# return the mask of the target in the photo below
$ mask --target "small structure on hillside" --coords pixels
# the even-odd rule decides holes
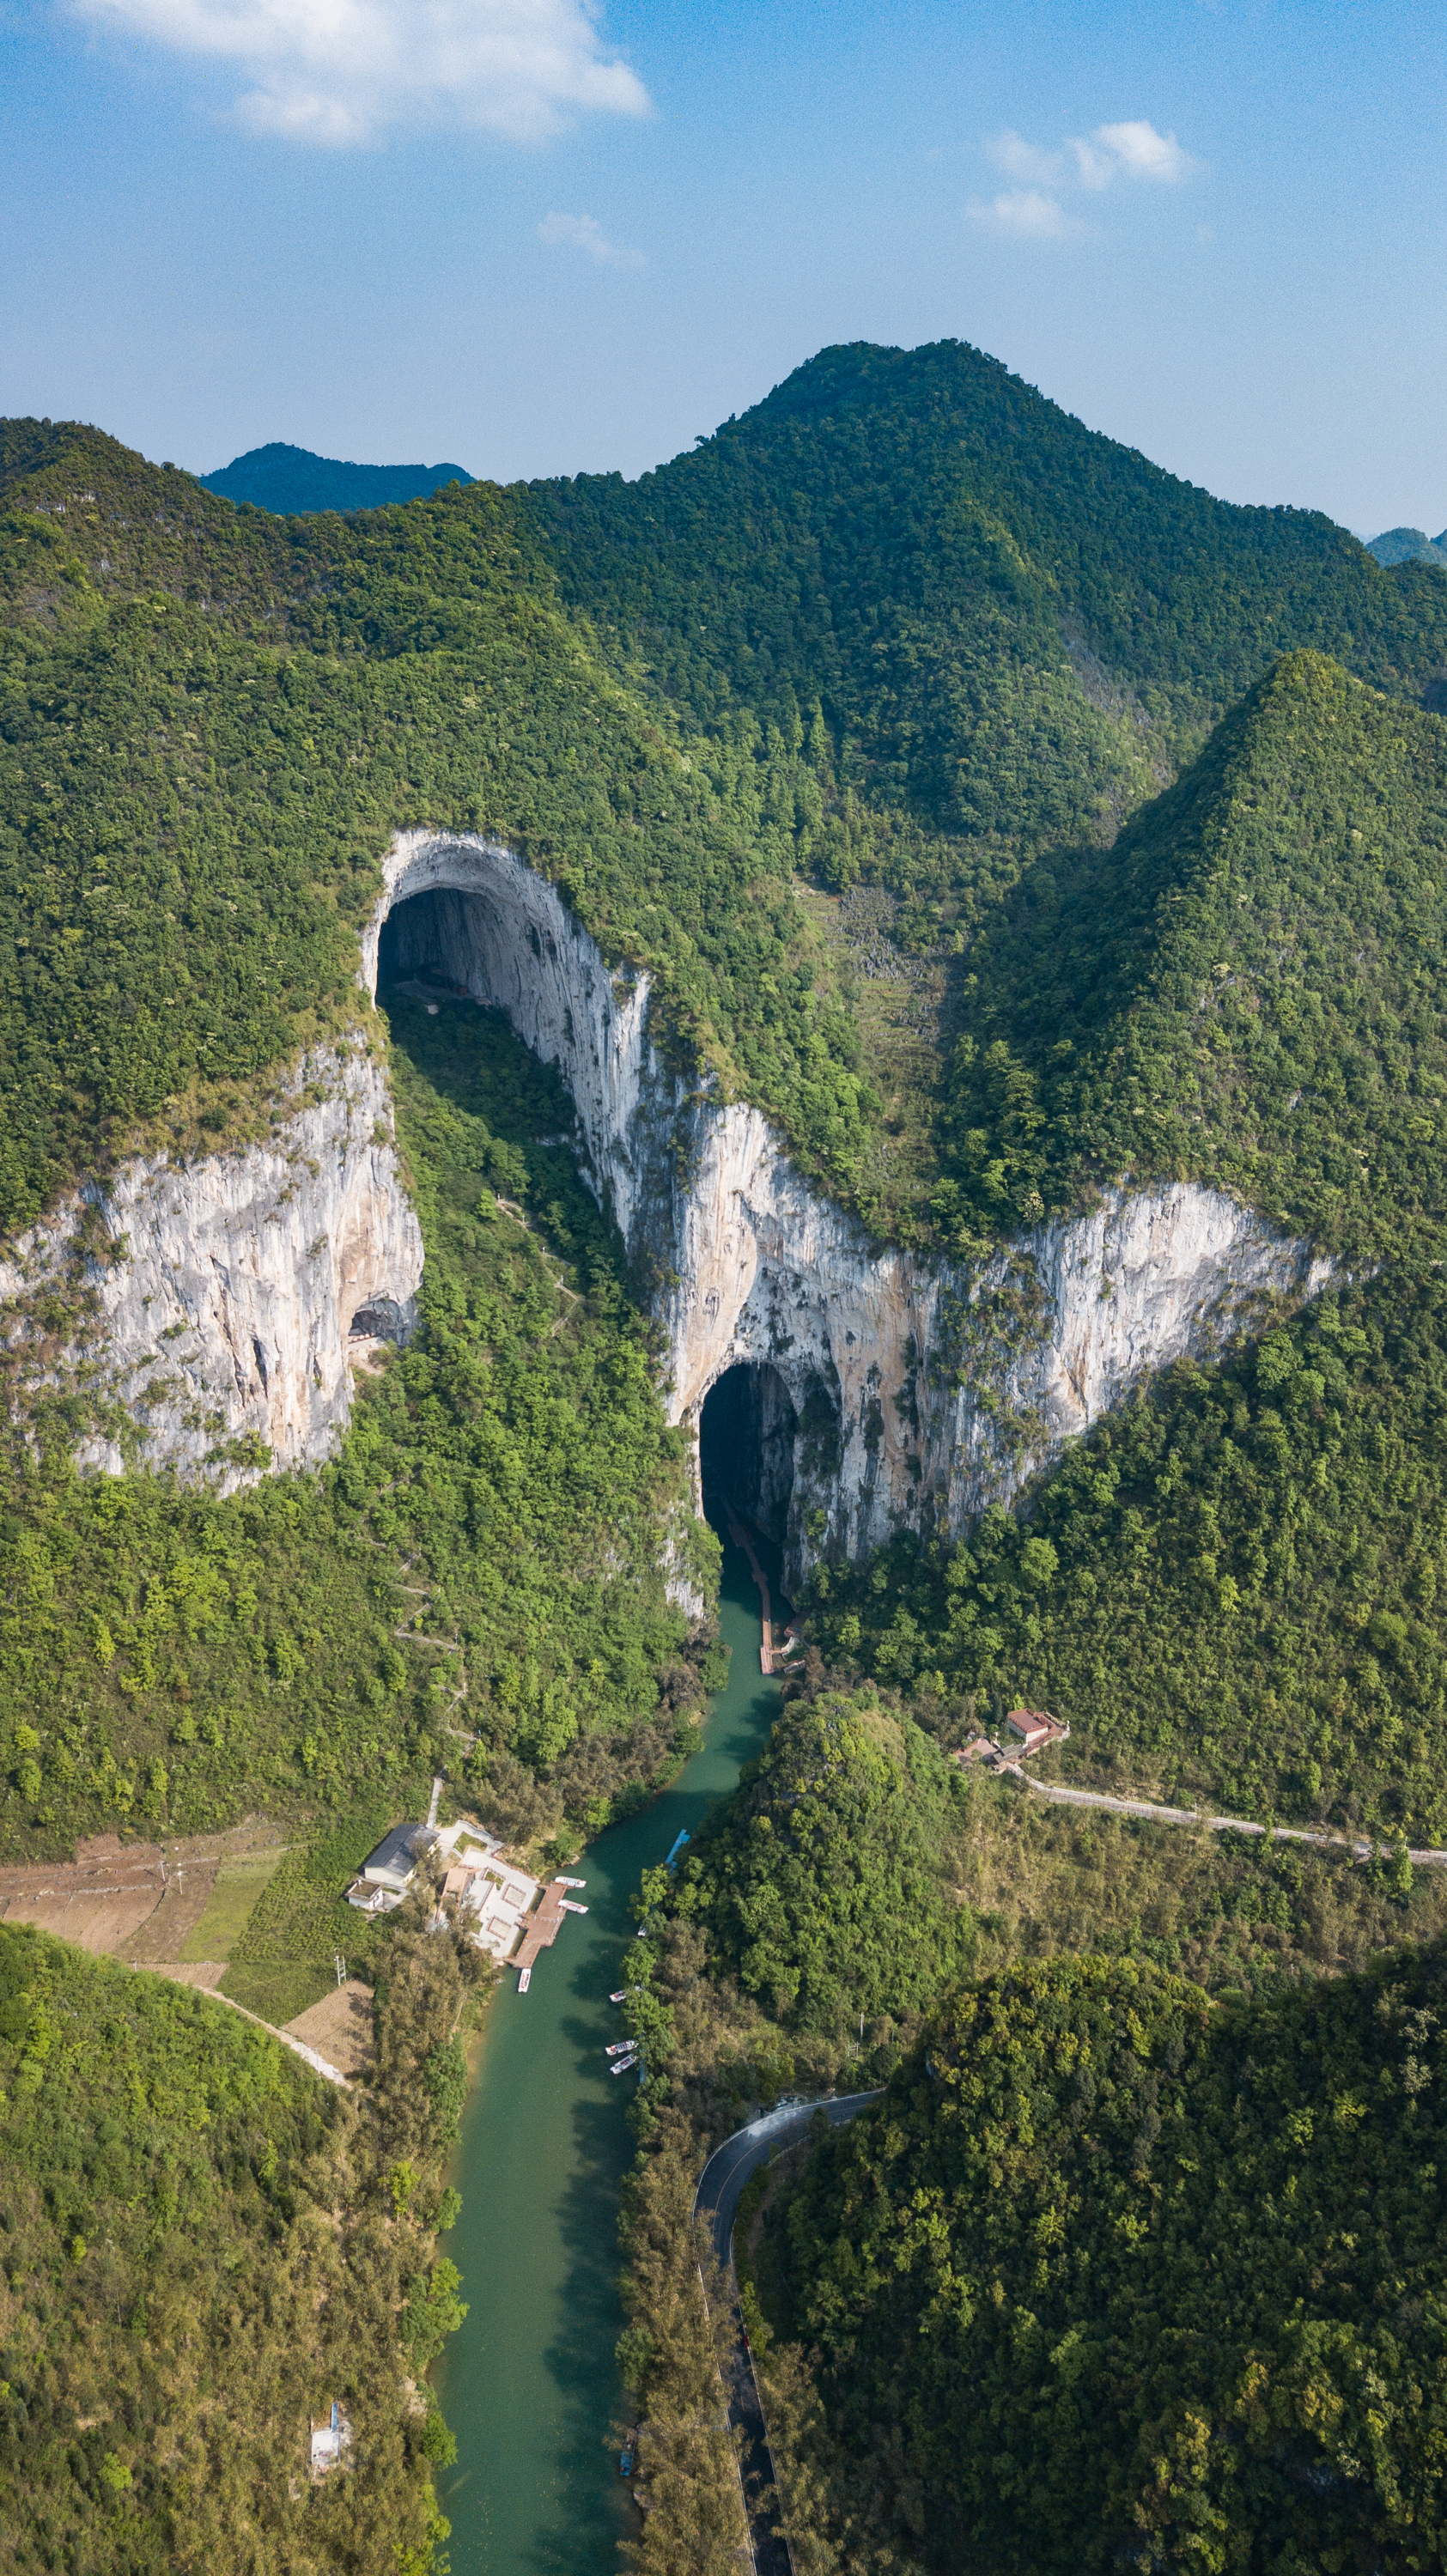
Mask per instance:
[[[318,2481],[342,2461],[352,2442],[351,2426],[344,2412],[334,2399],[328,2418],[310,2424],[310,2466],[313,2480]]]
[[[1028,1755],[1053,1742],[1066,1740],[1070,1733],[1069,1725],[1044,1712],[1020,1708],[1007,1713],[1006,1732],[1017,1741],[1012,1749],[1023,1755]]]
[[[425,1823],[402,1823],[392,1829],[364,1862],[360,1874],[347,1893],[347,1902],[366,1914],[388,1914],[400,1906],[414,1882],[422,1860],[438,1838]]]
[[[979,1765],[998,1770],[1006,1769],[1052,1743],[1065,1741],[1071,1733],[1069,1724],[1058,1720],[1048,1713],[1020,1708],[1009,1712],[1005,1722],[1005,1739],[1003,1743],[982,1734],[952,1752],[950,1758],[959,1765]]]

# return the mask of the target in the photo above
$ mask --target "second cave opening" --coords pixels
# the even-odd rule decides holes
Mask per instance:
[[[739,1363],[726,1370],[706,1394],[700,1422],[700,1471],[706,1514],[718,1526],[723,1526],[728,1506],[781,1548],[786,1542],[798,1419],[780,1372],[767,1363]]]

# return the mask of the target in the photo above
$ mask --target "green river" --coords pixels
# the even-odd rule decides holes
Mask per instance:
[[[778,1684],[760,1675],[761,1607],[743,1555],[726,1545],[719,1618],[732,1655],[729,1684],[711,1705],[699,1748],[672,1787],[634,1819],[605,1831],[575,1865],[588,1915],[568,1918],[555,1946],[537,1961],[526,1998],[507,1974],[490,2004],[457,2156],[463,2213],[446,2248],[461,2267],[470,2314],[448,2349],[439,2394],[460,2450],[456,2467],[439,2478],[440,2499],[453,2527],[449,2552],[454,2576],[612,2576],[633,2514],[606,2435],[626,2409],[613,2352],[624,2323],[616,2292],[618,2187],[636,2149],[624,2116],[636,2078],[609,2078],[604,2044],[622,2034],[607,1994],[621,1983],[622,1953],[635,1928],[628,1909],[644,1868],[665,1858],[681,1828],[692,1831],[766,1737],[778,1706]]]

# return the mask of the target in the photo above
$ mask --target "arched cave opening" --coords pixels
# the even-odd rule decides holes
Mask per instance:
[[[798,1417],[781,1375],[770,1364],[739,1363],[726,1370],[707,1392],[700,1421],[700,1468],[705,1512],[715,1525],[726,1529],[729,1507],[781,1548],[786,1542]]]
[[[450,992],[478,991],[474,969],[485,953],[488,912],[477,896],[465,890],[448,888],[427,890],[397,902],[381,926],[378,949],[378,989],[412,983],[439,985]]]

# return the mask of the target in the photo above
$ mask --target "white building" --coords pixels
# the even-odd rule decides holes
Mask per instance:
[[[477,1857],[458,1855],[446,1873],[443,1896],[453,1898],[474,1918],[473,1939],[500,1962],[504,1962],[515,1947],[524,1921],[540,1894],[540,1883],[516,1866],[490,1853]]]

